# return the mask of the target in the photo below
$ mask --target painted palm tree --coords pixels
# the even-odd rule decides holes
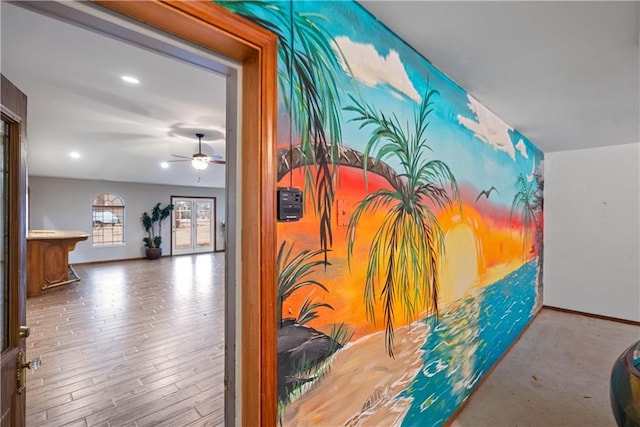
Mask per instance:
[[[331,248],[333,241],[331,216],[335,195],[334,181],[338,170],[336,161],[338,148],[341,144],[341,127],[340,100],[336,74],[341,70],[338,47],[332,44],[332,37],[322,25],[326,18],[315,13],[294,12],[295,2],[261,1],[227,1],[219,0],[218,4],[270,30],[278,36],[280,65],[278,76],[280,89],[292,125],[292,139],[299,139],[300,150],[304,158],[305,196],[310,196],[320,221],[319,238],[326,262],[327,249]]]
[[[527,255],[527,244],[531,238],[531,226],[534,225],[536,242],[540,251],[541,233],[536,218],[536,211],[539,204],[541,208],[541,196],[539,196],[537,187],[533,181],[529,182],[521,172],[516,179],[515,188],[516,192],[513,198],[510,215],[511,221],[515,212],[519,214],[523,225],[522,229],[523,247],[523,256]]]
[[[309,277],[310,275],[314,274],[317,267],[327,265],[326,261],[317,258],[325,252],[321,250],[304,250],[292,256],[293,244],[287,248],[287,243],[285,240],[280,246],[277,256],[277,299],[278,303],[277,308],[277,317],[280,327],[283,319],[283,307],[284,301],[297,291],[306,287],[317,287],[328,293],[327,288],[320,282]],[[303,303],[296,318],[296,323],[302,325],[317,317],[317,310],[324,307],[333,310],[332,306],[326,303],[314,301],[311,293]]]
[[[385,330],[385,346],[389,356],[393,357],[394,324],[397,306],[402,309],[406,318],[412,319],[425,310],[433,310],[437,315],[439,282],[438,277],[439,258],[444,252],[444,236],[435,214],[435,209],[450,208],[456,203],[461,211],[461,202],[457,182],[449,167],[443,161],[427,159],[427,155],[431,149],[427,143],[426,133],[429,123],[428,118],[432,111],[432,99],[438,92],[434,90],[427,90],[411,124],[404,129],[395,115],[387,116],[351,97],[354,105],[344,109],[357,115],[352,120],[360,123],[360,128],[373,127],[363,155],[366,160],[371,152],[377,163],[385,159],[400,161],[400,173],[389,182],[391,189],[380,189],[366,196],[356,207],[350,219],[347,230],[349,263],[352,257],[358,225],[364,213],[383,209],[387,212],[380,226],[373,237],[369,251],[364,298],[367,317],[375,323],[375,307],[378,301],[382,301]],[[363,166],[365,178],[368,169],[366,161]]]

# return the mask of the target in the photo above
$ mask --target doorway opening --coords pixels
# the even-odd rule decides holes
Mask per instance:
[[[230,107],[230,117],[226,119],[226,124],[232,123],[232,126],[226,126],[230,130],[226,133],[228,145],[226,157],[227,157],[227,174],[232,177],[226,179],[232,184],[228,186],[224,196],[227,206],[237,204],[235,200],[237,196],[236,192],[230,194],[229,188],[235,188],[236,170],[233,162],[236,157],[235,151],[238,147],[236,146],[237,136],[234,130],[239,128],[236,117],[238,108],[238,101],[235,97],[237,89],[238,76],[241,72],[237,65],[227,61],[226,64],[220,62],[210,54],[186,43],[182,43],[166,35],[164,37],[148,28],[133,25],[125,20],[120,18],[118,24],[123,26],[116,32],[120,32],[118,38],[123,39],[127,39],[127,42],[133,45],[142,46],[146,49],[159,51],[166,56],[170,56],[175,60],[179,60],[216,73],[223,73],[227,81],[226,86],[230,98],[222,102]],[[90,377],[92,384],[91,385],[87,382],[81,384],[77,381],[70,384],[74,385],[79,388],[70,391],[61,393],[55,396],[45,390],[40,393],[43,400],[47,400],[54,405],[44,410],[44,415],[41,411],[32,413],[33,417],[32,422],[37,425],[43,420],[37,417],[45,416],[48,422],[56,424],[56,415],[71,414],[79,408],[89,407],[83,404],[83,396],[87,393],[93,393],[96,384],[100,379],[94,376]],[[35,177],[31,180],[33,185],[40,184],[40,191],[34,191],[33,186],[31,193],[31,225],[40,228],[61,228],[65,227],[65,218],[58,220],[53,218],[50,210],[48,215],[38,215],[38,207],[40,203],[37,199],[42,193],[49,192],[48,189],[62,185],[64,188],[64,183],[71,183],[66,180],[74,180],[73,185],[78,184],[78,179],[64,176],[56,178],[58,180],[48,187],[45,181],[52,180],[52,177]],[[55,10],[38,10],[39,13],[44,12],[48,17],[62,15],[65,19],[74,21],[76,23],[84,23],[88,20],[95,25],[100,19],[103,22],[113,24],[119,19],[114,16],[105,16],[104,12],[89,5],[48,5],[43,5],[43,9],[52,8],[58,8]],[[107,293],[102,295],[102,301],[106,298],[112,298],[113,300],[109,307],[116,309],[124,309],[133,305],[126,299],[132,295],[128,295],[125,289],[118,290],[113,287],[105,289]],[[134,227],[139,224],[135,215],[136,213],[134,209],[136,197],[143,198],[147,188],[145,183],[134,183],[138,186],[129,189],[128,210],[135,216],[126,222]],[[94,94],[99,97],[102,96],[101,101],[108,103],[113,107],[122,104],[123,99],[111,96],[112,94],[103,93],[87,88],[86,95]],[[85,179],[80,181],[91,181],[89,185],[118,186],[130,186],[123,181],[111,180],[102,174],[101,179],[89,180]],[[216,255],[216,260],[208,262],[209,265],[216,265],[218,259],[222,258],[223,268],[226,264],[226,270],[231,272],[229,276],[234,277],[233,272],[237,267],[234,262],[235,257],[229,257],[224,262],[224,254]],[[171,126],[167,126],[171,131],[180,136],[181,132],[192,134],[194,129],[177,126],[175,121]],[[35,336],[39,332],[46,335],[46,329],[52,325],[42,325],[40,332],[38,329],[37,321],[33,320],[34,326],[33,331]],[[127,351],[131,350],[131,346],[124,348],[121,357],[126,360],[120,363],[125,364],[134,358],[127,356]],[[226,280],[226,286],[223,282],[222,287],[228,289],[224,294],[235,294],[235,287],[230,287],[229,283],[236,283]],[[141,109],[136,110],[135,105],[131,104],[124,106],[134,113],[144,113]],[[202,257],[193,259],[193,265],[206,265],[207,262],[202,262]],[[24,88],[25,84],[20,84],[20,78],[15,78],[10,75],[11,71],[5,69],[2,71],[9,71],[9,77],[13,79],[18,85]],[[5,7],[20,9],[19,5],[3,5],[3,16],[7,16]],[[81,362],[78,363],[77,369],[83,372],[91,372],[92,369],[81,366]],[[103,251],[105,254],[105,260],[113,260],[114,252],[109,252]],[[69,365],[63,366],[60,364],[56,369],[73,372]],[[233,370],[233,366],[230,366],[226,376],[232,378],[236,375]],[[38,349],[28,348],[30,358],[34,356],[38,353]],[[100,344],[107,346],[108,351],[113,351],[118,346],[109,346],[105,341]],[[176,191],[174,186],[163,191],[168,195]],[[111,385],[119,385],[121,386],[127,382],[120,382],[116,379],[115,381],[110,381]],[[74,331],[77,335],[79,330],[70,328],[71,340],[78,337],[73,337]],[[52,379],[48,377],[47,382],[53,383],[54,388],[60,390],[60,382],[57,387]],[[111,150],[115,146],[115,142],[111,141],[107,146],[106,150]],[[32,95],[29,99],[31,105],[35,105],[37,98]],[[182,266],[180,274],[184,274],[185,271],[189,271],[190,266]],[[34,142],[37,137],[34,131],[30,136],[30,142]],[[115,271],[100,270],[105,274],[120,274]],[[236,338],[234,332],[225,334],[232,340]],[[48,141],[49,149],[55,150],[53,141]],[[94,333],[104,335],[104,330],[97,328]],[[125,231],[125,237],[132,238],[132,232]],[[233,319],[235,318],[235,310],[230,313],[226,313]],[[207,187],[202,187],[202,193],[205,194],[209,192]],[[68,200],[64,202],[66,211],[69,211]],[[30,118],[32,124],[38,118],[31,115]],[[101,261],[100,259],[88,258],[89,262]],[[195,269],[199,273],[207,270],[199,267]],[[115,375],[119,364],[111,368]],[[129,242],[129,246],[136,246],[135,240]],[[47,366],[47,359],[45,356],[43,368]],[[29,395],[27,392],[27,408],[29,408]],[[133,394],[140,393],[140,389],[132,391]],[[114,190],[119,194],[123,194],[123,190]],[[50,110],[50,115],[55,115],[55,110]],[[221,323],[223,328],[226,323],[223,318]],[[217,295],[217,298],[224,300],[224,296]],[[105,287],[115,282],[111,281],[110,283],[104,283]],[[113,295],[118,292],[120,296],[114,298]],[[108,382],[114,378],[103,378]],[[215,239],[215,235],[212,235],[211,244]],[[29,5],[38,9],[39,5]],[[69,187],[65,187],[68,192],[72,192]],[[60,326],[64,329],[63,325],[55,325],[57,329]],[[178,393],[180,390],[180,386],[176,385]],[[3,32],[3,44],[5,42],[4,31]],[[196,283],[196,278],[194,276],[192,282]],[[231,348],[236,347],[231,341]],[[97,188],[91,193],[92,195],[98,190]],[[108,188],[103,188],[99,190],[111,190]],[[91,214],[85,216],[90,220]],[[189,368],[181,366],[188,372]],[[116,164],[118,162],[113,161],[108,163]],[[229,221],[230,224],[235,224],[235,221]],[[233,245],[233,239],[230,239],[230,244]],[[138,210],[146,210],[145,206]],[[233,387],[234,382],[232,379],[230,382]],[[235,230],[230,235],[235,236]],[[58,307],[65,311],[67,308]],[[57,400],[49,399],[54,396]],[[89,281],[89,277],[87,277],[85,283]],[[91,332],[85,331],[83,333],[89,334]],[[153,361],[157,365],[160,361]],[[152,390],[150,393],[156,392],[158,390]],[[157,196],[157,187],[154,188]],[[228,408],[234,405],[227,404]],[[93,343],[97,345],[98,339]],[[129,132],[131,137],[134,132]],[[208,281],[213,285],[213,280]],[[175,317],[171,320],[166,321],[175,321]],[[38,80],[42,83],[46,80]],[[34,92],[31,90],[25,90],[28,92]],[[72,217],[68,219],[75,221]],[[231,323],[233,326],[234,322],[232,319]],[[110,34],[113,38],[116,35]],[[45,399],[45,395],[50,396]],[[69,212],[65,215],[70,216]],[[72,420],[65,418],[66,421]],[[210,200],[216,200],[215,197]],[[211,319],[212,322],[217,320]],[[231,352],[232,357],[235,355]],[[65,357],[69,356],[68,352]],[[82,413],[81,409],[78,414]],[[39,220],[40,224],[36,224]],[[201,282],[197,283],[201,286]],[[209,310],[208,314],[212,314]],[[118,339],[114,336],[114,340]],[[13,64],[13,61],[8,61]],[[95,184],[99,182],[102,184]],[[50,221],[49,223],[43,221]],[[8,63],[3,61],[4,64]]]
[[[226,375],[225,424],[261,425],[274,423],[276,419],[276,400],[274,391],[277,373],[275,311],[276,290],[274,269],[276,241],[275,191],[276,183],[275,161],[277,118],[277,36],[209,2],[166,2],[150,0],[143,2],[100,1],[106,8],[157,28],[209,50],[241,62],[245,78],[235,77],[241,86],[242,102],[229,109],[243,115],[242,127],[238,130],[238,152],[227,153],[227,162],[236,162],[238,175],[227,180],[228,192],[238,195],[237,204],[226,211],[236,213],[226,218],[229,243],[226,254],[227,263],[235,265],[237,270],[227,270],[227,283],[236,283],[236,293],[225,293],[225,305],[228,321],[224,332],[236,338],[238,345],[230,349],[230,340],[226,340],[225,368],[237,362],[235,375]],[[11,289],[21,295],[25,295],[26,281],[23,274],[26,263],[24,239],[27,207],[26,160],[24,154],[13,169],[19,177],[15,199],[16,212],[14,216],[22,226],[17,231],[21,238],[13,252],[17,257],[10,267],[18,279]],[[61,7],[58,2],[20,2],[21,6],[31,4],[41,10]],[[15,403],[24,420],[24,395],[3,396]],[[25,301],[23,297],[10,307],[24,319]],[[89,28],[114,28],[112,23],[106,23],[89,18]],[[10,388],[10,376],[2,376],[3,391]],[[241,182],[244,190],[241,194],[236,187]],[[174,51],[171,56],[180,56],[183,51]],[[12,334],[16,337],[23,332],[16,329]],[[21,154],[26,152],[26,145],[22,142]],[[242,163],[236,161],[242,149]],[[238,399],[231,392],[237,389]],[[23,111],[26,118],[26,98]],[[241,264],[240,259],[252,260]],[[23,338],[20,346],[26,346]]]

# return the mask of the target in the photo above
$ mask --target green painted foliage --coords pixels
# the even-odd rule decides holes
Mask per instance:
[[[324,250],[305,250],[292,256],[293,244],[287,248],[287,243],[285,240],[280,246],[277,256],[277,310],[278,322],[281,322],[283,313],[282,308],[285,300],[300,289],[307,287],[319,288],[324,291],[328,292],[327,288],[320,282],[313,278],[316,272],[316,267],[328,265],[325,261],[317,258],[324,254]],[[306,299],[301,308],[295,322],[302,325],[317,317],[317,309],[323,308],[334,309],[329,304],[313,302],[311,293]]]
[[[364,154],[365,159],[372,154],[377,162],[390,159],[400,162],[400,180],[390,181],[392,189],[380,189],[366,196],[356,207],[350,219],[347,230],[349,263],[352,259],[358,225],[367,212],[371,213],[382,209],[387,212],[381,225],[373,237],[369,251],[364,298],[367,316],[375,323],[376,319],[375,307],[378,302],[382,301],[387,353],[393,358],[394,323],[396,308],[400,306],[406,319],[415,319],[423,310],[438,312],[438,265],[440,256],[444,253],[444,237],[434,212],[434,208],[449,208],[456,204],[461,208],[460,194],[454,175],[445,163],[426,157],[432,151],[427,142],[426,133],[429,123],[427,119],[432,112],[432,99],[438,92],[434,90],[427,90],[419,107],[413,116],[413,122],[403,127],[395,115],[387,116],[351,97],[353,105],[344,109],[355,114],[353,121],[360,123],[360,127],[373,129]]]
[[[527,250],[527,242],[529,241],[531,230],[531,225],[535,226],[536,238],[540,237],[540,231],[536,220],[533,206],[537,203],[536,196],[536,186],[534,181],[529,182],[523,174],[519,174],[516,180],[515,187],[516,192],[513,198],[510,215],[512,221],[514,213],[518,213],[523,224],[522,231],[523,243],[523,256],[526,256]]]
[[[301,162],[304,166],[305,184],[305,197],[310,196],[320,221],[319,239],[326,261],[327,251],[333,245],[332,208],[335,198],[335,180],[337,172],[338,152],[341,141],[340,91],[337,84],[338,74],[341,70],[339,59],[341,55],[335,46],[331,44],[332,37],[322,25],[328,18],[314,13],[295,12],[295,2],[262,1],[258,2],[234,1],[216,1],[222,6],[268,29],[277,35],[279,40],[279,56],[281,63],[278,74],[279,86],[284,104],[291,119],[292,137],[300,146],[303,156],[310,160]]]

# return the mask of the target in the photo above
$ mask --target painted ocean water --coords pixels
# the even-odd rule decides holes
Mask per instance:
[[[507,276],[493,284],[478,290],[450,306],[436,321],[431,318],[426,320],[431,327],[432,333],[423,347],[423,367],[411,384],[399,397],[412,399],[412,405],[403,421],[402,426],[438,426],[443,424],[469,395],[481,377],[487,372],[533,317],[533,309],[536,298],[536,261],[532,260]]]

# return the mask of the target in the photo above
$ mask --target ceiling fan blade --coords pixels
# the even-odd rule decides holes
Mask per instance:
[[[172,154],[172,156],[177,158],[181,160],[170,160],[166,163],[175,162],[192,161],[196,169],[205,169],[207,164],[220,164],[224,165],[226,162],[223,157],[218,155],[210,156],[205,155],[202,151],[202,145],[201,140],[204,135],[199,133],[195,135],[198,137],[198,152],[194,154],[190,157]],[[204,163],[204,167],[198,167],[198,163],[203,163]]]
[[[226,162],[224,158],[222,156],[218,155],[213,155],[215,156],[208,157],[208,163],[219,164],[226,164]]]

